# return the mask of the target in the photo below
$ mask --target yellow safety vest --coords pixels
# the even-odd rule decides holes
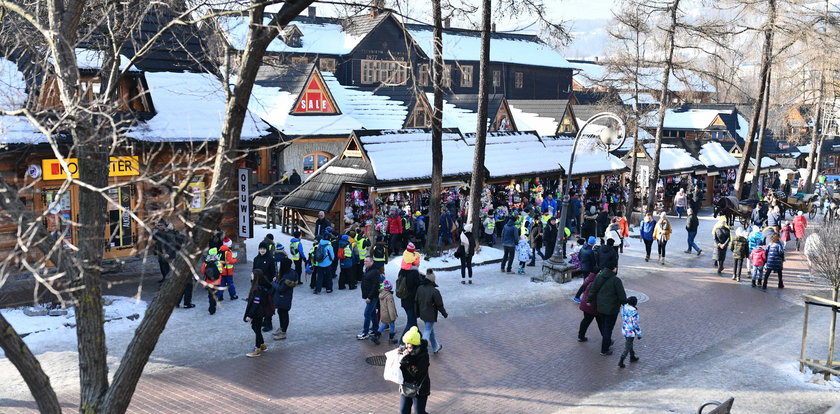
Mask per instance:
[[[345,247],[344,248],[344,253],[345,259],[349,259],[352,258],[352,249],[349,244]]]
[[[360,261],[363,261],[368,255],[369,245],[368,247],[364,247],[365,243],[367,239],[363,237],[357,241],[357,248],[359,256]]]
[[[491,230],[491,231],[495,229],[495,221],[492,219],[488,218],[486,221],[486,225],[485,226],[487,230]]]
[[[294,261],[300,260],[300,254],[299,247],[300,243],[299,241],[297,242],[291,242],[290,245],[290,250],[292,253],[291,259]]]

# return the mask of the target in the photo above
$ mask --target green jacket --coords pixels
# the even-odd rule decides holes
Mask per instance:
[[[730,248],[733,253],[733,259],[743,259],[749,257],[749,244],[746,238],[742,236],[737,236],[731,241]]]
[[[616,276],[616,274],[609,269],[603,269],[597,276],[592,285],[588,298],[596,304],[597,310],[600,314],[611,315],[617,315],[622,304],[626,303],[626,294],[621,279]]]

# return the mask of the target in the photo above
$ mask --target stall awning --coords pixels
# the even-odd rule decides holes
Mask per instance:
[[[431,188],[431,183],[417,183],[419,184],[407,185],[386,186],[380,187],[372,187],[371,190],[380,194],[385,193],[408,191],[426,190]],[[463,187],[469,185],[465,182],[461,181],[448,181],[442,183],[442,188],[455,187]]]

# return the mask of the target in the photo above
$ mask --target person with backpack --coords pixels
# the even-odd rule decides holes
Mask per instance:
[[[467,284],[466,277],[467,273],[469,276],[469,284],[472,284],[473,269],[472,268],[472,260],[476,250],[476,246],[472,231],[472,224],[470,223],[464,226],[464,230],[461,234],[459,238],[460,243],[456,255],[460,261],[460,267],[462,279],[461,284]]]
[[[400,269],[396,282],[396,294],[400,301],[400,306],[404,309],[406,316],[406,325],[402,334],[404,335],[413,326],[417,326],[417,318],[415,310],[415,299],[417,291],[421,281],[421,277],[417,268],[411,268],[407,269]]]
[[[382,235],[376,237],[376,242],[372,249],[372,259],[374,263],[374,267],[378,269],[380,273],[384,274],[384,266],[388,263],[389,257],[387,246]]]
[[[736,235],[732,240],[730,247],[733,253],[733,275],[732,280],[741,281],[741,277],[744,260],[749,258],[749,243],[746,237],[746,232],[742,229],[736,230]]]
[[[340,262],[340,275],[338,281],[338,289],[343,291],[346,287],[352,290],[356,288],[356,278],[354,273],[355,267],[354,259],[355,261],[354,253],[349,240],[349,235],[346,234],[341,236],[341,238],[338,243],[338,258]]]
[[[374,268],[372,259],[368,258],[364,263],[365,271],[363,279],[361,283],[361,291],[363,300],[365,301],[363,329],[355,338],[361,340],[367,339],[376,327],[376,310],[379,298],[379,288],[381,276],[378,270]]]
[[[395,322],[397,318],[397,313],[394,299],[393,288],[389,280],[385,279],[380,285],[379,292],[380,322],[378,329],[370,336],[371,341],[376,345],[380,344],[379,339],[386,326],[389,330],[389,343],[395,344],[399,341],[395,337],[396,333]]]
[[[237,263],[237,253],[232,251],[232,240],[228,237],[224,237],[222,247],[218,249],[223,270],[222,271],[222,280],[219,288],[227,287],[230,299],[234,300],[238,299],[234,282],[234,264]],[[220,289],[217,295],[219,301],[223,301],[223,294],[224,290]]]
[[[316,268],[317,270],[317,264],[314,253],[319,245],[321,240],[321,236],[315,236],[313,243],[309,250],[307,260],[306,259],[307,264],[306,269],[308,274],[310,278],[310,282],[309,284],[310,290],[314,291],[316,287],[317,277]]]
[[[301,233],[298,229],[293,232],[293,237],[290,242],[289,252],[290,256],[289,258],[293,261],[294,267],[298,277],[297,283],[298,285],[302,284],[303,268],[303,264],[307,261],[307,257],[305,253],[301,238]]]
[[[258,255],[254,257],[252,270],[260,270],[267,280],[272,281],[276,276],[276,265],[274,256],[269,254],[269,244],[264,241],[258,245]],[[273,328],[271,314],[264,320],[263,332],[270,332]],[[264,298],[265,303],[263,305],[266,307],[271,307],[272,305],[270,298]],[[271,309],[271,313],[273,314],[273,309]]]
[[[330,232],[330,243],[333,249],[335,257],[330,267],[330,275],[333,280],[338,276],[338,270],[340,262],[338,258],[338,251],[339,253],[338,245],[340,241],[340,236],[336,233]]]
[[[274,312],[268,308],[269,297],[273,294],[272,284],[265,276],[259,268],[252,271],[251,280],[251,284],[243,321],[247,323],[250,322],[255,335],[255,348],[253,352],[245,354],[249,357],[259,357],[267,348],[262,334],[263,320],[265,317]]]
[[[329,240],[323,237],[319,242],[313,254],[315,266],[316,266],[315,270],[317,277],[315,289],[313,291],[314,294],[320,294],[322,288],[326,290],[327,293],[332,293],[332,276],[331,271],[332,265],[335,259],[335,254],[332,246]]]
[[[292,261],[289,259],[283,259],[280,263],[280,271],[278,275],[272,283],[273,291],[273,303],[276,308],[280,323],[279,329],[273,333],[273,340],[285,340],[287,337],[287,332],[290,320],[289,315],[292,304],[294,289],[297,285],[298,274],[292,268]]]
[[[208,294],[209,306],[208,311],[211,316],[216,313],[216,290],[220,286],[222,277],[221,276],[223,269],[221,262],[219,260],[218,252],[216,248],[209,249],[201,268],[201,272],[204,277],[204,280]]]
[[[761,286],[763,275],[763,269],[766,262],[767,257],[766,252],[763,245],[757,245],[750,254],[750,261],[753,267],[752,276],[751,274],[752,284],[751,282],[752,287]]]
[[[357,258],[356,264],[354,268],[355,278],[357,282],[362,282],[364,271],[364,260],[369,257],[371,257],[371,243],[368,237],[362,233],[358,233],[356,241],[355,254]]]
[[[417,315],[425,324],[423,332],[423,337],[427,338],[432,349],[432,352],[436,354],[442,349],[442,345],[437,342],[434,329],[438,313],[440,313],[444,318],[448,318],[448,314],[444,307],[441,295],[435,282],[435,274],[430,268],[417,289],[415,303],[415,311]]]

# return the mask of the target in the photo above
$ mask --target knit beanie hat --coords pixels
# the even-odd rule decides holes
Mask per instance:
[[[223,245],[229,247],[233,246],[232,245],[232,241],[229,237],[225,237],[223,240]]]
[[[392,286],[390,282],[386,279],[380,284],[380,289],[383,290],[390,291],[392,290]]]
[[[402,338],[402,341],[407,344],[410,344],[414,346],[419,346],[421,343],[421,334],[416,326],[412,326],[409,331],[404,334]]]
[[[407,251],[411,252],[415,252],[416,250],[416,249],[415,245],[411,242],[409,242],[406,248]]]
[[[588,243],[589,244],[593,245],[596,244],[597,239],[593,236],[589,236],[588,241],[587,239]]]

